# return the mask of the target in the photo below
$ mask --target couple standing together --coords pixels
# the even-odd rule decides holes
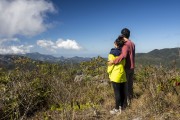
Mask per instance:
[[[120,112],[126,108],[129,102],[130,104],[133,97],[133,79],[135,63],[135,44],[129,39],[130,35],[130,30],[126,28],[123,28],[121,31],[121,35],[115,40],[114,44],[115,48],[112,48],[108,56],[108,69],[107,71],[109,75],[110,80],[111,80],[114,91],[115,97],[115,108],[109,112],[112,114],[116,114]]]

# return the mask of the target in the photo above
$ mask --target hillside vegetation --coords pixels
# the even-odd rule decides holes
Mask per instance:
[[[3,120],[65,120],[94,120],[98,119],[103,120],[118,120],[122,119],[129,120],[133,119],[139,120],[172,119],[176,120],[180,118],[180,86],[177,85],[180,81],[180,69],[176,67],[170,69],[162,66],[146,66],[138,65],[135,70],[134,85],[134,98],[131,105],[119,115],[112,116],[108,113],[114,106],[114,97],[113,90],[106,72],[107,65],[106,64],[106,60],[101,57],[93,58],[89,61],[78,63],[50,63],[34,61],[25,57],[21,57],[13,61],[14,67],[13,69],[0,68],[0,119]]]
[[[180,48],[167,48],[163,49],[159,49],[161,50],[156,49],[151,51],[147,53],[137,53],[136,56],[136,63],[140,65],[158,65],[156,66],[162,65],[164,66],[173,68],[176,67],[180,68]]]

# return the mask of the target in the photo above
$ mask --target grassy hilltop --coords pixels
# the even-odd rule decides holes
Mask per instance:
[[[134,98],[130,107],[129,107],[118,116],[112,116],[108,113],[114,106],[114,100],[113,89],[109,81],[106,71],[107,66],[106,63],[106,59],[101,57],[93,58],[89,61],[69,64],[65,62],[59,63],[51,63],[35,61],[25,57],[13,58],[13,67],[8,69],[0,67],[0,120],[34,120],[38,119],[51,120],[94,120],[98,119],[103,120],[116,120],[123,119],[128,120],[134,119],[141,120],[148,119],[152,120],[159,119],[180,119],[180,86],[176,86],[179,81],[180,83],[180,69],[176,67],[171,67],[171,69],[167,67],[148,65],[147,66],[137,65],[135,70],[134,87]],[[74,78],[80,78],[77,80]]]

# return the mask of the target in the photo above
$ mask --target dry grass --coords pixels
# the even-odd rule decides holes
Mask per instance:
[[[107,79],[107,75],[105,75],[106,70],[104,66],[102,68],[98,68],[97,72],[87,71],[83,72],[87,72],[89,77],[85,77],[82,81],[78,82],[74,82],[74,78],[77,72],[76,71],[80,69],[78,66],[68,66],[53,64],[39,64],[34,63],[34,67],[32,71],[26,70],[23,65],[22,67],[9,72],[5,72],[1,70],[0,81],[0,119],[3,120],[9,119],[16,120],[21,120],[25,119],[30,120],[96,120],[104,120],[160,120],[178,120],[180,117],[180,86],[175,86],[174,82],[180,81],[180,70],[176,69],[168,69],[164,67],[155,67],[151,66],[143,67],[138,67],[136,71],[134,83],[134,98],[130,107],[123,111],[122,114],[113,116],[109,114],[109,110],[111,110],[114,106],[114,95],[113,90],[110,83],[104,84],[100,83],[102,79]],[[92,76],[88,73],[93,73],[93,76]]]

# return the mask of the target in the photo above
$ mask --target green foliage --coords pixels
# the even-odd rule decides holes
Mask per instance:
[[[144,104],[147,104],[149,108],[149,112],[151,112],[151,114],[163,114],[169,106],[171,106],[172,103],[169,101],[173,100],[171,99],[166,100],[167,95],[170,94],[177,97],[179,96],[178,90],[179,86],[175,86],[174,83],[175,81],[176,83],[180,75],[180,71],[177,69],[171,69],[163,67],[149,66],[144,67],[140,66],[138,66],[136,70],[136,76],[135,74],[136,81],[142,91],[144,91],[144,93],[148,94],[149,98],[146,100]],[[177,103],[173,103],[176,104],[179,104],[177,100]],[[177,109],[175,106],[174,109]]]
[[[96,58],[92,58],[92,60],[91,61],[83,62],[80,64],[81,70],[82,70],[84,74],[94,76],[99,75],[105,73],[106,73],[106,69],[107,65],[106,64],[106,60],[103,58],[99,56]]]
[[[113,90],[110,84],[105,85],[101,85],[100,79],[107,79],[108,77],[106,71],[107,67],[105,58],[100,57],[94,58],[90,61],[84,62],[77,64],[60,63],[58,64],[35,61],[29,59],[21,58],[15,61],[15,68],[11,70],[7,70],[0,68],[0,119],[4,120],[11,119],[9,120],[27,119],[31,117],[35,119],[87,119],[97,119],[88,116],[89,114],[98,118],[97,111],[101,111],[102,109],[106,109],[106,111],[112,108],[112,104],[114,99]],[[175,83],[180,81],[180,72],[178,68],[169,69],[169,68],[153,66],[149,65],[150,66],[137,66],[135,70],[135,87],[134,85],[135,93],[135,98],[140,99],[142,96],[143,101],[139,102],[144,104],[137,109],[129,108],[133,111],[145,111],[147,108],[150,115],[160,115],[167,111],[170,107],[175,113],[179,107],[175,105],[180,103],[178,102],[179,94],[178,87]],[[75,76],[80,73],[84,74],[84,79],[78,83],[74,81]],[[103,111],[101,114],[105,116],[101,117],[104,119],[109,119],[109,113]],[[126,112],[126,118],[131,119],[132,114],[128,116]],[[169,96],[173,97],[174,101],[169,98]],[[136,107],[140,106],[136,103]],[[144,119],[145,119],[146,115],[143,115]],[[136,116],[140,114],[135,113]]]

